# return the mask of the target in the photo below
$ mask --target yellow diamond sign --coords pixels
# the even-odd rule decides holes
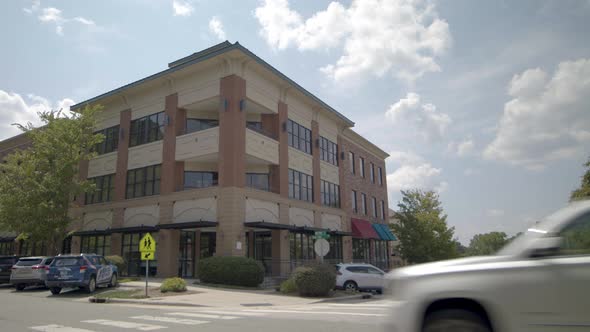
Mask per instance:
[[[146,261],[153,260],[155,259],[154,254],[154,252],[147,252],[143,251],[145,252],[141,252],[141,260]]]
[[[150,252],[152,253],[156,251],[156,242],[150,233],[146,233],[144,237],[140,240],[139,247],[139,251],[143,253]]]

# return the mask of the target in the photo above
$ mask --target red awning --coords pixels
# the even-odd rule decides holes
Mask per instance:
[[[369,221],[358,219],[351,218],[352,226],[352,231],[353,237],[357,238],[372,239],[378,239],[380,238],[374,229]]]

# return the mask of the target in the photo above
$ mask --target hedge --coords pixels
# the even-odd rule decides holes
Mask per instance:
[[[313,265],[305,266],[297,268],[293,273],[292,278],[293,278],[298,291],[301,296],[318,297],[327,296],[334,288],[336,284],[336,272],[333,266],[325,264],[315,264]]]
[[[280,286],[280,292],[286,294],[294,293],[297,292],[297,286],[293,277],[290,277],[290,278],[282,282]]]
[[[261,284],[264,279],[264,269],[261,264],[252,258],[240,257],[234,257],[214,256],[200,261],[198,267],[198,276],[201,282],[208,283],[230,285],[251,287],[255,287]]]
[[[161,285],[159,290],[163,293],[170,292],[183,292],[187,290],[186,285],[186,283],[184,279],[176,277],[172,278],[169,278],[164,280]]]
[[[106,256],[105,259],[109,262],[117,267],[119,275],[121,275],[126,269],[127,264],[125,260],[120,256],[114,255],[110,256]]]

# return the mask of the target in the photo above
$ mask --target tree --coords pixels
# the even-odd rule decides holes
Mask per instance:
[[[496,252],[509,242],[506,233],[502,232],[489,232],[491,233],[480,234],[476,234],[471,240],[469,246],[467,250],[467,254],[471,256],[484,255],[488,255],[492,254]]]
[[[571,201],[579,199],[590,198],[590,158],[589,161],[584,164],[584,166],[588,168],[585,173],[582,177],[582,179],[580,187],[572,192],[570,196],[570,201]]]
[[[396,224],[391,224],[392,231],[397,235],[400,242],[398,248],[401,257],[411,264],[428,262],[453,258],[457,257],[457,249],[456,242],[453,238],[454,231],[453,227],[449,228],[446,222],[447,217],[443,212],[438,196],[434,191],[411,190],[407,191],[401,191],[402,195],[402,200],[398,205],[399,210],[397,213],[400,221]]]
[[[92,133],[95,127],[95,114],[102,108],[99,106],[87,107],[77,113],[67,114],[61,111],[45,111],[38,114],[43,124],[41,128],[36,128],[30,123],[23,125],[17,125],[31,141],[31,146],[24,150],[18,150],[7,156],[0,168],[0,227],[18,234],[20,238],[24,238],[34,241],[44,241],[53,253],[58,253],[60,244],[72,219],[68,212],[75,197],[96,189],[93,185],[78,176],[80,163],[91,159],[95,154],[91,149],[104,139],[104,135]]]

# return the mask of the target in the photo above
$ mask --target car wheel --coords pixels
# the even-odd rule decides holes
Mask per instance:
[[[90,280],[89,281],[87,288],[86,286],[86,291],[89,293],[93,293],[96,289],[96,280],[94,276],[91,276]]]
[[[110,281],[109,286],[110,287],[117,287],[118,285],[117,275],[115,274],[113,274]]]
[[[346,291],[357,291],[358,289],[358,285],[353,281],[346,281],[343,286]]]
[[[443,332],[447,331],[462,332],[492,332],[491,328],[483,318],[475,313],[465,310],[450,309],[444,310],[436,311],[428,315],[425,320],[424,326],[422,330],[424,332]]]
[[[21,291],[25,289],[26,287],[26,285],[24,284],[17,284],[16,286],[16,290],[19,291]]]
[[[51,287],[50,290],[53,295],[57,295],[60,294],[60,293],[62,289],[59,287]]]

